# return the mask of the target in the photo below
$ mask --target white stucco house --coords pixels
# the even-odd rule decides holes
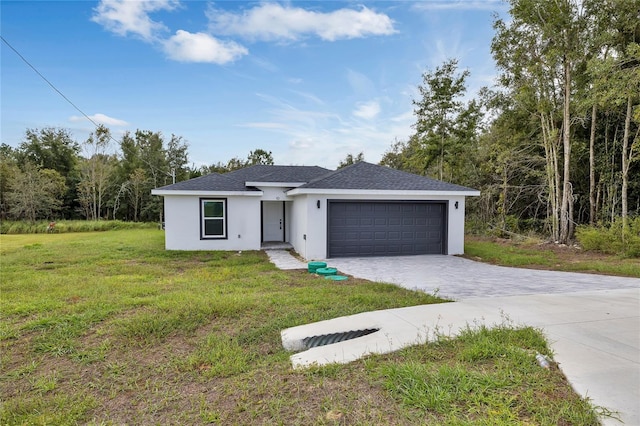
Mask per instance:
[[[154,189],[151,194],[164,197],[165,224],[165,247],[170,250],[258,250],[271,241],[288,243],[308,261],[337,257],[352,257],[424,254],[462,254],[464,249],[465,197],[479,195],[480,191],[364,162],[333,171],[321,167],[256,165],[224,174],[212,174]]]

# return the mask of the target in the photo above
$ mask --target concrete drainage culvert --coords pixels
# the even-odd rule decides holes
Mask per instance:
[[[301,339],[305,349],[328,345],[361,337],[374,333],[380,330],[379,328],[370,328],[372,329],[355,330],[344,332],[334,333],[315,336],[308,337]]]

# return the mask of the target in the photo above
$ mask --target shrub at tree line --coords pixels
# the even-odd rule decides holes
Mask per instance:
[[[159,224],[151,222],[128,222],[117,220],[87,221],[88,220],[63,220],[58,222],[44,221],[5,221],[0,222],[0,234],[22,234],[55,233],[89,232],[119,230],[157,228]]]
[[[628,257],[640,257],[640,216],[629,221],[627,229],[623,231],[623,225],[621,220],[617,220],[609,227],[600,226],[596,227],[584,226],[578,226],[576,233],[576,237],[583,249],[597,251],[610,254],[622,254]]]

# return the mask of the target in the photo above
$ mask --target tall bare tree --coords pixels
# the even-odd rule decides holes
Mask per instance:
[[[572,115],[572,93],[574,73],[584,59],[580,41],[584,31],[582,3],[577,0],[510,0],[510,23],[497,18],[494,24],[496,31],[492,44],[492,53],[502,73],[500,82],[534,114],[539,117],[542,141],[546,154],[552,239],[565,243],[573,236],[573,189],[571,179],[571,165],[572,143],[571,137]]]
[[[102,214],[103,206],[108,188],[112,184],[112,180],[115,170],[115,160],[109,152],[111,139],[111,135],[109,129],[103,126],[99,126],[96,131],[91,133],[89,137],[83,145],[86,156],[80,163],[80,181],[78,185],[78,197],[84,212],[87,219],[94,220],[98,220],[102,218]]]

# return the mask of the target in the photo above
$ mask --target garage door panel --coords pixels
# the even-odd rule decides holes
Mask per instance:
[[[368,201],[350,202],[330,201],[329,206],[329,215],[328,220],[329,228],[328,257],[366,256],[385,256],[419,254],[442,254],[445,250],[445,204],[438,202],[375,202]]]
[[[365,255],[363,256],[369,255],[373,255],[374,251],[374,246],[372,245],[361,245],[359,246],[352,246],[351,250],[358,255]]]
[[[374,240],[379,240],[386,241],[388,240],[387,233],[388,232],[383,231],[379,231],[374,233]]]

